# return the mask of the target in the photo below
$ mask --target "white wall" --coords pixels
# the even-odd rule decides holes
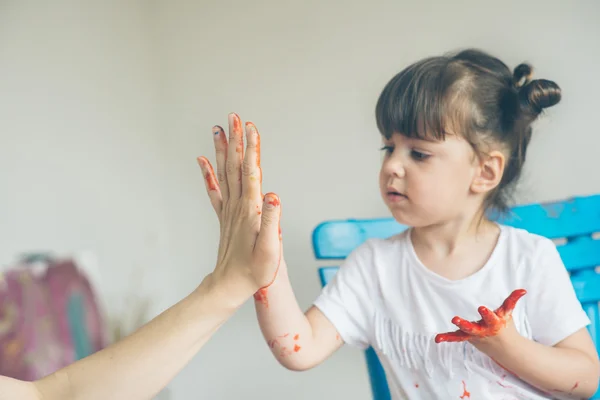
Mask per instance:
[[[0,1],[0,91],[0,121],[3,194],[0,199],[2,256],[29,248],[92,249],[98,253],[110,284],[136,265],[148,265],[149,289],[162,298],[160,308],[189,292],[214,265],[219,230],[194,159],[203,154],[213,159],[211,126],[226,123],[227,112],[234,111],[256,123],[262,135],[264,191],[275,191],[282,197],[284,245],[291,278],[302,308],[308,307],[320,290],[310,243],[311,230],[323,219],[386,216],[386,210],[378,196],[379,138],[374,122],[374,104],[383,85],[400,69],[419,58],[467,46],[476,46],[494,52],[512,66],[527,59],[536,67],[537,76],[555,80],[562,86],[565,99],[540,122],[531,147],[520,201],[541,201],[600,192],[600,178],[593,177],[600,141],[594,117],[600,106],[600,81],[597,77],[600,3],[590,0],[555,6],[539,0],[526,2],[430,1],[425,2],[269,1],[167,1],[146,2],[78,3],[44,6]],[[366,399],[369,389],[362,353],[345,348],[312,372],[292,373],[278,366],[263,342],[249,301],[171,384],[173,399],[205,398],[216,399]],[[107,290],[123,290],[120,281]]]
[[[62,254],[91,252],[97,260],[107,309],[117,312],[123,305],[123,291],[133,287],[142,294],[151,287],[156,291],[156,308],[167,298],[155,286],[171,276],[165,265],[166,246],[168,239],[164,199],[164,157],[160,145],[157,54],[152,39],[150,6],[140,2],[80,2],[0,1],[0,199],[0,261],[5,267],[21,252],[49,250]],[[132,281],[133,272],[143,268],[143,280]]]

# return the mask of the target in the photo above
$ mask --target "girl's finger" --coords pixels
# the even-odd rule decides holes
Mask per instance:
[[[501,321],[495,313],[486,307],[481,305],[478,309],[478,311],[486,325],[490,327],[494,327],[498,325]]]
[[[276,266],[273,272],[273,276],[268,277],[268,281],[263,283],[267,286],[275,279],[278,270],[282,252],[280,223],[281,211],[281,207],[279,197],[273,193],[267,193],[264,197],[263,206],[261,216],[260,229],[255,243],[254,250],[257,260],[261,265],[267,266]]]
[[[459,317],[455,317],[452,319],[452,323],[456,325],[460,330],[468,334],[473,335],[479,336],[480,335],[482,331],[482,327],[476,323],[471,322],[463,319]]]
[[[525,289],[518,289],[513,291],[503,303],[501,307],[497,310],[496,314],[501,318],[511,315],[514,308],[519,299],[527,293]]]
[[[467,341],[471,336],[468,334],[464,332],[459,330],[460,331],[450,332],[444,333],[436,335],[435,340],[436,343],[449,342],[460,342]]]

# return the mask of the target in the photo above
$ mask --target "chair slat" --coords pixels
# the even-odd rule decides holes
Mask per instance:
[[[313,248],[317,259],[342,259],[348,256],[352,250],[353,250],[369,238],[386,238],[392,236],[401,232],[408,227],[400,224],[391,218],[382,218],[380,219],[375,219],[355,220],[357,219],[327,221],[318,225],[313,232]]]
[[[600,275],[593,270],[586,270],[572,276],[571,280],[578,299],[582,303],[598,303],[600,300]]]
[[[522,205],[512,208],[510,216],[497,218],[498,221],[504,224],[524,229],[532,233],[538,234],[552,239],[566,237],[572,237],[591,234],[600,231],[600,194],[586,197],[578,197],[559,202],[536,204]]]
[[[563,245],[558,245],[557,248],[565,266],[570,271],[593,268],[600,266],[600,240],[589,237],[579,237]]]

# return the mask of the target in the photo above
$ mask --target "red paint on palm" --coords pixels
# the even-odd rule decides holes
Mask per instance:
[[[435,340],[436,343],[447,342],[460,342],[475,338],[482,338],[497,335],[500,330],[505,327],[507,322],[512,318],[512,313],[519,299],[526,294],[526,290],[522,289],[518,289],[513,291],[498,309],[494,312],[483,306],[479,307],[478,311],[482,319],[476,322],[471,322],[463,319],[457,316],[452,319],[452,323],[459,327],[458,331],[444,333],[436,335]]]

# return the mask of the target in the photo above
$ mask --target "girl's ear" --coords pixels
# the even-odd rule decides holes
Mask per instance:
[[[475,176],[471,185],[471,190],[475,193],[481,193],[483,194],[491,191],[497,187],[501,181],[505,167],[506,157],[501,151],[493,151],[480,157],[479,158],[479,165]]]

